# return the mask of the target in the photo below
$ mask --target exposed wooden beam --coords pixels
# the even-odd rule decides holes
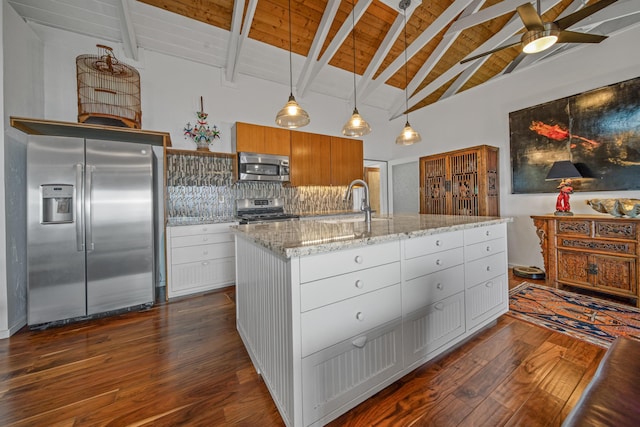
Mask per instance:
[[[244,9],[245,0],[235,0],[234,4],[231,28],[227,52],[225,78],[229,82],[233,82],[237,76],[238,70],[237,64],[242,51],[242,47],[248,36],[257,5],[258,0],[250,0],[246,12],[244,21],[240,27]]]
[[[457,0],[452,4],[439,16],[432,23],[427,29],[406,48],[408,60],[410,59],[434,38],[437,34],[460,14],[473,0]],[[363,100],[383,84],[401,68],[404,66],[405,60],[404,55],[401,54],[374,80],[369,84],[362,95]]]
[[[340,5],[341,1],[339,0],[329,0],[324,12],[320,23],[300,74],[296,86],[298,90],[304,91],[308,86],[316,59],[319,55]]]
[[[136,35],[130,12],[130,0],[121,0],[118,4],[118,12],[120,16],[120,23],[123,45],[125,56],[138,62],[138,48]]]
[[[298,87],[298,92],[302,97],[306,93],[313,81],[317,76],[321,69],[325,67],[338,50],[352,30],[352,14],[355,18],[355,22],[358,22],[365,12],[373,0],[361,0],[356,4],[354,9],[349,15],[334,37],[329,45],[319,60],[314,63],[311,70],[305,85]]]

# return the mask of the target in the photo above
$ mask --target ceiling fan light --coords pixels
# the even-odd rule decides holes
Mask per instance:
[[[292,129],[305,126],[305,125],[309,124],[310,120],[308,113],[297,103],[293,95],[291,94],[288,101],[282,109],[277,114],[275,121],[278,126],[284,127]]]
[[[412,128],[408,121],[407,121],[404,128],[399,136],[395,139],[395,144],[407,146],[408,145],[412,145],[421,141],[422,140],[420,135],[417,131]]]
[[[353,137],[358,137],[366,135],[371,132],[371,128],[365,119],[361,116],[356,108],[354,108],[353,114],[346,124],[342,127],[342,134],[346,136]]]
[[[531,30],[524,33],[521,40],[523,48],[523,52],[529,54],[541,52],[551,47],[557,42],[560,32],[559,28],[553,23],[544,23],[544,30]]]

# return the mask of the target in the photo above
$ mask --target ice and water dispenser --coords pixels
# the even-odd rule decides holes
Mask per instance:
[[[73,222],[73,196],[74,186],[66,184],[48,184],[46,185],[41,185],[42,224],[47,224],[68,223]]]

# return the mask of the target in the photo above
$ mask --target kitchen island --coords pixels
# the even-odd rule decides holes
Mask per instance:
[[[236,282],[237,328],[254,365],[263,378],[286,424],[290,426],[324,425],[414,369],[476,333],[508,310],[506,228],[507,218],[407,214],[374,218],[369,225],[360,218],[281,222],[234,227],[236,239]]]

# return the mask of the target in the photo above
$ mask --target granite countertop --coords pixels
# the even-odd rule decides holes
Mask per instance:
[[[173,217],[166,220],[166,226],[172,227],[176,226],[197,225],[209,224],[226,223],[233,223],[238,221],[238,219],[234,217],[218,217],[214,218],[194,217]]]
[[[362,219],[331,219],[304,221],[291,221],[231,226],[233,231],[285,258],[303,256],[389,241],[422,236],[513,221],[511,218],[443,215],[400,214],[396,215],[374,217],[369,228]]]

